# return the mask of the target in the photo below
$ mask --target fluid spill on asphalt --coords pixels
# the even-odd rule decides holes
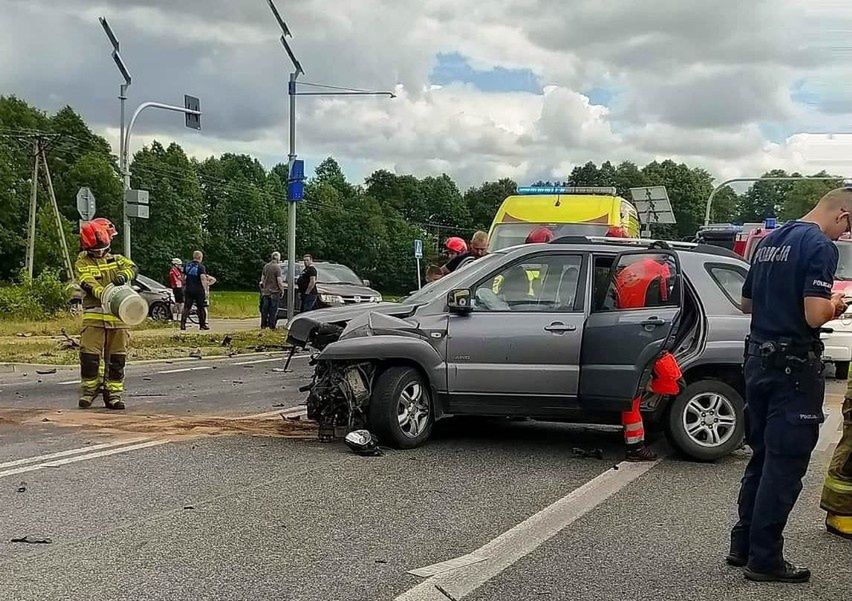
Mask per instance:
[[[314,439],[317,435],[316,425],[311,422],[285,421],[278,415],[263,417],[181,416],[156,414],[150,415],[122,414],[100,410],[81,411],[73,410],[64,411],[35,409],[0,409],[0,423],[7,425],[36,425],[51,424],[61,427],[70,427],[109,433],[139,433],[171,438],[184,437],[241,435],[299,439]]]

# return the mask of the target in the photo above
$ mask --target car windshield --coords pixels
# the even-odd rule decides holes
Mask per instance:
[[[363,285],[362,280],[349,268],[343,265],[337,264],[326,263],[324,264],[314,264],[317,270],[318,275],[317,280],[320,283],[333,284],[340,284]]]
[[[551,230],[556,238],[567,236],[605,236],[610,227],[606,224],[578,223],[543,224],[524,222],[526,223],[510,223],[497,225],[491,237],[491,250],[498,250],[525,243],[527,237],[534,229],[544,226]]]
[[[400,303],[413,305],[428,302],[437,297],[444,295],[457,286],[460,281],[468,277],[472,269],[478,271],[488,269],[503,258],[503,253],[491,254],[472,262],[442,278],[428,284],[421,289],[402,299]]]
[[[840,241],[835,243],[839,251],[839,256],[837,268],[835,274],[835,280],[852,281],[852,242],[848,241]]]
[[[152,279],[142,275],[137,275],[136,281],[140,284],[153,291],[164,290],[167,288],[158,282]]]

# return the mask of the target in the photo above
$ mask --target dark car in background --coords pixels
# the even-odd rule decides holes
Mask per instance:
[[[382,297],[379,292],[371,288],[369,280],[363,280],[348,267],[337,263],[316,260],[313,264],[317,271],[317,286],[318,298],[316,308],[320,309],[348,305],[357,305],[382,302]],[[286,284],[289,264],[285,261],[281,263],[283,276]],[[295,273],[297,280],[303,269],[303,264],[300,262],[295,265]],[[279,312],[279,317],[286,317],[286,304],[282,303]],[[296,311],[300,311],[300,302],[297,293]]]

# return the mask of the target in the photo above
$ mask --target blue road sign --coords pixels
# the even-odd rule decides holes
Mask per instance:
[[[288,176],[287,192],[288,202],[298,202],[304,199],[304,160],[292,160]]]

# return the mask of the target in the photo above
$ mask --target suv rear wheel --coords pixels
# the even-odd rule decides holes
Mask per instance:
[[[380,374],[373,389],[369,409],[370,426],[379,438],[380,442],[399,448],[412,448],[420,445],[429,438],[434,420],[429,389],[419,371],[410,367],[391,367]]]
[[[688,385],[669,407],[666,423],[666,432],[670,441],[678,450],[691,457],[700,461],[710,461],[726,456],[741,446],[744,436],[744,402],[742,396],[731,386],[719,380],[706,379],[694,382]]]

